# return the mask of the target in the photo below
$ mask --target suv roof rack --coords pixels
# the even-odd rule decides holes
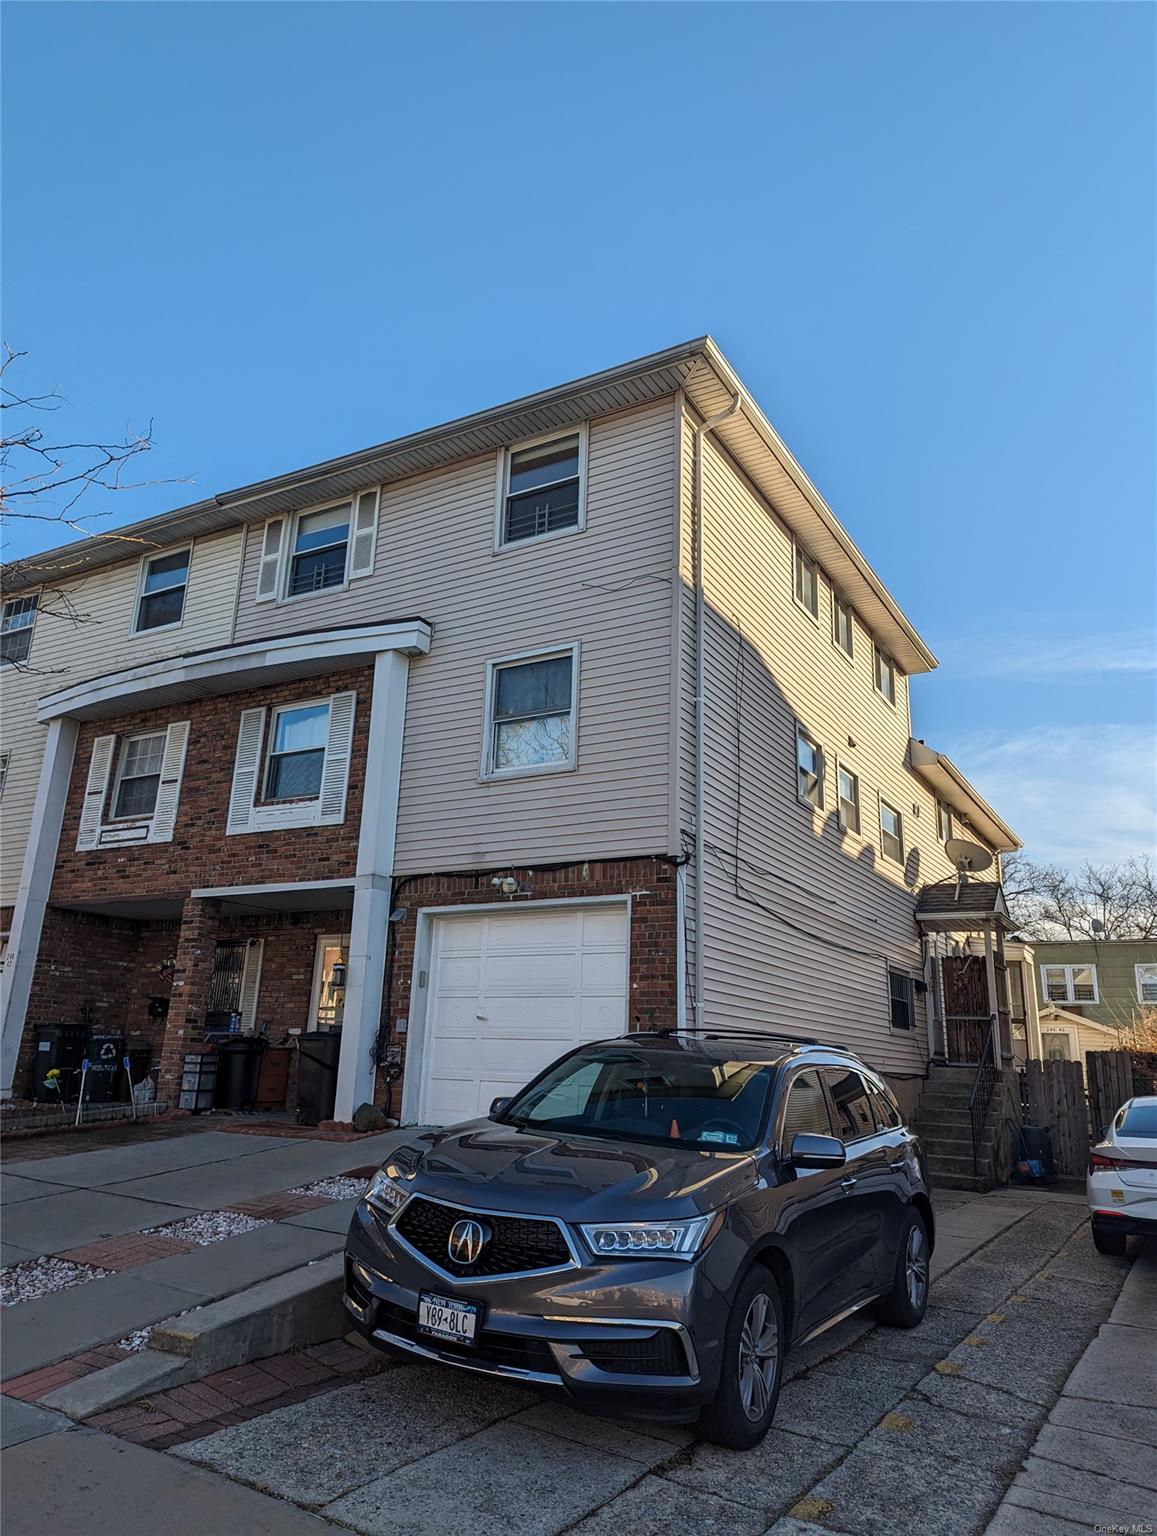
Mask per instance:
[[[813,1037],[806,1037],[786,1031],[743,1029],[715,1029],[705,1030],[664,1028],[656,1030],[639,1032],[668,1038],[682,1035],[704,1039],[746,1039],[780,1041],[796,1045],[821,1049],[850,1050],[848,1046],[840,1042],[821,1041]]]

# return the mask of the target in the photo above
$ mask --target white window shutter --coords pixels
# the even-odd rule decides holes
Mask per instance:
[[[350,765],[356,694],[352,691],[334,695],[331,699],[328,734],[319,800],[317,820],[319,824],[338,824],[344,820],[346,797]]]
[[[268,520],[264,527],[257,579],[256,602],[268,601],[277,598],[283,536],[285,529],[285,518],[279,517]]]
[[[111,734],[97,737],[93,744],[76,846],[77,850],[91,849],[98,845],[102,821],[115,752],[117,737]]]
[[[240,1026],[242,1033],[251,1034],[255,1032],[262,966],[264,939],[250,941],[245,951],[239,1001]]]
[[[168,842],[173,838],[190,725],[188,721],[170,723],[167,729],[165,747],[156,801],[147,840],[151,843]]]
[[[372,574],[374,567],[378,521],[379,491],[375,490],[361,493],[357,498],[351,533],[351,543],[348,575],[350,579]]]
[[[243,833],[250,830],[257,791],[266,711],[264,707],[243,711],[240,719],[233,777],[228,811],[227,834]]]

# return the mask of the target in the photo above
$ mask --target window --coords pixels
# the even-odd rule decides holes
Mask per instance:
[[[858,776],[840,764],[838,770],[838,798],[839,824],[842,830],[858,834],[860,830],[860,805]]]
[[[877,646],[874,652],[874,673],[876,690],[893,706],[896,702],[896,671],[894,661]]]
[[[888,971],[890,1003],[891,1029],[911,1032],[915,1026],[914,982],[912,977],[898,972]]]
[[[785,1154],[789,1153],[795,1134],[815,1134],[831,1136],[832,1128],[826,1100],[818,1073],[813,1070],[798,1072],[791,1080],[783,1115],[780,1145]]]
[[[19,663],[25,661],[29,654],[38,605],[38,594],[5,601],[0,622],[0,662]]]
[[[952,813],[950,807],[937,797],[936,803],[937,833],[939,841],[943,846],[953,835],[953,828]]]
[[[880,821],[882,850],[884,854],[902,864],[904,857],[902,817],[900,812],[881,798],[880,803]]]
[[[145,559],[142,565],[135,629],[137,633],[178,624],[182,619],[189,569],[191,550],[185,549],[178,552]]]
[[[507,545],[583,527],[583,472],[585,460],[585,430],[574,433],[510,451],[503,456],[501,503],[500,545]]]
[[[0,798],[2,798],[6,782],[10,759],[10,752],[0,753]]]
[[[823,756],[821,747],[802,725],[797,724],[796,731],[797,753],[797,795],[801,802],[822,809],[824,801],[823,792]]]
[[[166,732],[162,732],[130,738],[124,742],[113,800],[113,819],[133,818],[138,819],[151,817],[155,808],[166,744]]]
[[[1143,1004],[1157,1004],[1157,963],[1142,963],[1135,966],[1136,994],[1139,1002]]]
[[[841,1140],[848,1142],[876,1134],[876,1118],[866,1085],[857,1072],[851,1070],[829,1069],[824,1072],[831,1093],[836,1114],[837,1134]]]
[[[347,504],[301,515],[297,520],[289,566],[287,596],[296,596],[343,585],[345,581],[351,507]]]
[[[320,794],[329,724],[330,706],[328,701],[279,709],[274,713],[266,771],[265,800],[314,799]]]
[[[819,568],[815,561],[797,544],[795,548],[795,599],[812,617],[818,619],[819,601]]]
[[[853,619],[851,607],[833,593],[833,641],[850,659],[853,655]]]
[[[1046,1001],[1056,1003],[1099,1003],[1096,969],[1096,965],[1075,964],[1057,965],[1041,964],[1042,988]]]
[[[487,739],[483,768],[483,777],[522,772],[572,768],[576,762],[575,718],[577,648],[563,653],[492,663],[489,670]]]

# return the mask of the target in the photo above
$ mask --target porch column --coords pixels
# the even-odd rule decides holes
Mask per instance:
[[[334,1114],[336,1120],[350,1121],[357,1106],[373,1100],[375,1069],[372,1056],[382,1018],[385,957],[391,897],[409,661],[403,652],[392,650],[376,654],[349,946],[347,981]]]
[[[157,1098],[168,1102],[170,1108],[176,1108],[184,1053],[201,1043],[205,1015],[214,964],[221,904],[217,899],[188,896],[183,905],[176,952],[171,1001],[160,1053],[157,1089]]]
[[[1002,1055],[999,1027],[999,999],[996,976],[996,969],[993,942],[993,924],[985,922],[983,931],[989,1011],[991,1015],[994,1045],[994,1061],[997,1066],[1001,1065]]]
[[[0,982],[0,1097],[7,1098],[11,1092],[39,950],[46,908],[53,878],[79,726],[74,719],[56,718],[49,723],[44,753],[12,923],[8,954]]]

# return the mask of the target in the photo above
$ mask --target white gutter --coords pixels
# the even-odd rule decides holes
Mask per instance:
[[[695,984],[693,998],[694,1027],[702,1028],[704,1007],[705,832],[705,599],[703,573],[703,448],[705,436],[740,411],[743,403],[742,391],[737,390],[731,404],[724,410],[702,421],[694,430],[694,464],[692,498],[693,538],[693,579],[695,590],[696,639],[695,716],[696,755],[695,760],[695,864],[696,876],[694,954]]]

